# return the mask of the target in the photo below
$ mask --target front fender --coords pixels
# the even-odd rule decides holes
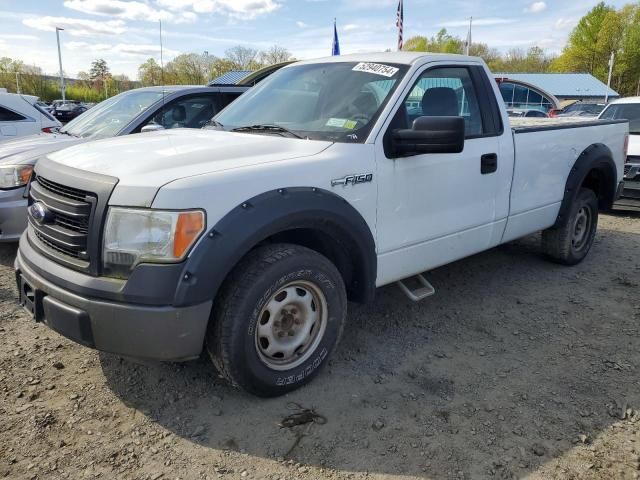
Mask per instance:
[[[308,187],[296,187],[273,190],[249,199],[234,208],[211,228],[190,255],[183,271],[183,279],[176,291],[174,305],[191,305],[215,298],[218,291],[224,280],[234,267],[251,249],[273,235],[296,229],[315,229],[329,234],[345,249],[357,268],[359,281],[353,296],[363,302],[374,297],[377,262],[374,238],[366,222],[357,210],[343,198],[323,189]]]

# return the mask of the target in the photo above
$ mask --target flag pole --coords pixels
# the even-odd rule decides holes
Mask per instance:
[[[468,56],[470,53],[470,48],[472,41],[472,21],[473,17],[470,17],[468,34],[467,37],[465,44],[465,50],[464,54]]]
[[[337,30],[337,22],[335,16],[334,18],[334,32],[332,46],[332,56],[339,56],[340,54],[340,48]]]
[[[403,48],[403,30],[404,28],[403,23],[404,19],[403,4],[403,0],[399,0],[397,10],[396,21],[396,25],[398,29],[398,51],[401,51]]]
[[[608,101],[610,88],[613,68],[615,57],[615,53],[613,50],[609,61],[609,69],[608,73],[607,90],[605,96],[605,105]]]

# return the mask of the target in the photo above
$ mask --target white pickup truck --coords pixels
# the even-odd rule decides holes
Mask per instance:
[[[421,273],[542,229],[542,249],[551,259],[571,266],[586,257],[596,234],[598,211],[609,208],[621,191],[628,125],[625,121],[555,122],[551,120],[525,120],[522,126],[511,127],[498,88],[482,60],[470,57],[402,52],[334,57],[291,64],[274,74],[217,115],[209,129],[169,131],[97,141],[49,154],[38,162],[30,186],[29,227],[21,239],[15,265],[20,301],[39,322],[84,345],[125,356],[174,361],[195,358],[206,348],[216,367],[231,383],[259,396],[281,395],[310,381],[327,361],[341,335],[347,313],[347,301],[371,302],[377,287],[397,282],[414,301],[434,292]]]

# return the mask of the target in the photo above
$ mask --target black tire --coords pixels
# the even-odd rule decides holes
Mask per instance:
[[[282,395],[307,383],[316,375],[332,353],[342,334],[346,315],[347,301],[343,279],[335,266],[324,256],[305,247],[289,244],[275,244],[257,248],[248,254],[233,271],[225,282],[216,300],[206,339],[206,348],[216,368],[230,383],[258,396],[269,397]],[[275,301],[289,302],[289,300],[277,300],[285,289],[296,289],[291,296],[293,302],[304,297],[292,298],[305,288],[298,288],[294,285],[301,285],[309,289],[311,310],[316,301],[316,309],[311,314],[322,318],[322,330],[314,324],[309,330],[317,329],[312,341],[298,353],[292,353],[291,362],[303,362],[288,369],[286,362],[273,368],[269,365],[278,362],[277,357],[266,355],[264,343],[269,341],[259,336],[260,328],[264,325],[265,309]],[[280,328],[277,333],[280,338],[273,337],[274,343],[298,339],[298,332],[294,338],[291,330],[283,334]],[[289,328],[305,328],[295,326],[292,322],[303,323],[301,319],[290,317]],[[285,316],[292,312],[283,308],[280,325],[285,325]],[[274,329],[276,314],[273,321],[269,320],[269,328]]]
[[[567,220],[564,225],[558,228],[551,228],[542,232],[542,250],[553,261],[566,265],[575,265],[581,262],[587,255],[593,243],[597,229],[598,217],[598,198],[592,190],[582,187],[571,206]],[[587,225],[583,226],[584,235],[580,241],[575,240],[578,234],[579,222],[584,221],[586,215],[588,216]]]

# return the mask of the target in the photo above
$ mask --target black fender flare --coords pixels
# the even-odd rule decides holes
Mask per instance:
[[[326,190],[310,187],[294,187],[277,189],[260,194],[236,206],[206,232],[205,236],[190,255],[183,270],[182,281],[178,284],[173,305],[190,305],[215,298],[220,287],[227,276],[242,258],[257,245],[272,236],[296,229],[316,229],[328,234],[348,250],[349,259],[357,265],[359,280],[351,293],[354,300],[365,302],[371,300],[374,296],[377,271],[377,257],[373,235],[365,220],[356,209],[343,198]]]
[[[564,194],[556,221],[552,228],[558,228],[563,226],[568,220],[568,213],[581,187],[587,178],[591,171],[596,170],[602,172],[604,184],[604,191],[598,193],[600,209],[606,209],[610,208],[614,201],[617,188],[617,168],[613,159],[613,155],[610,149],[604,144],[592,144],[581,153],[576,160],[569,174],[566,182]]]

